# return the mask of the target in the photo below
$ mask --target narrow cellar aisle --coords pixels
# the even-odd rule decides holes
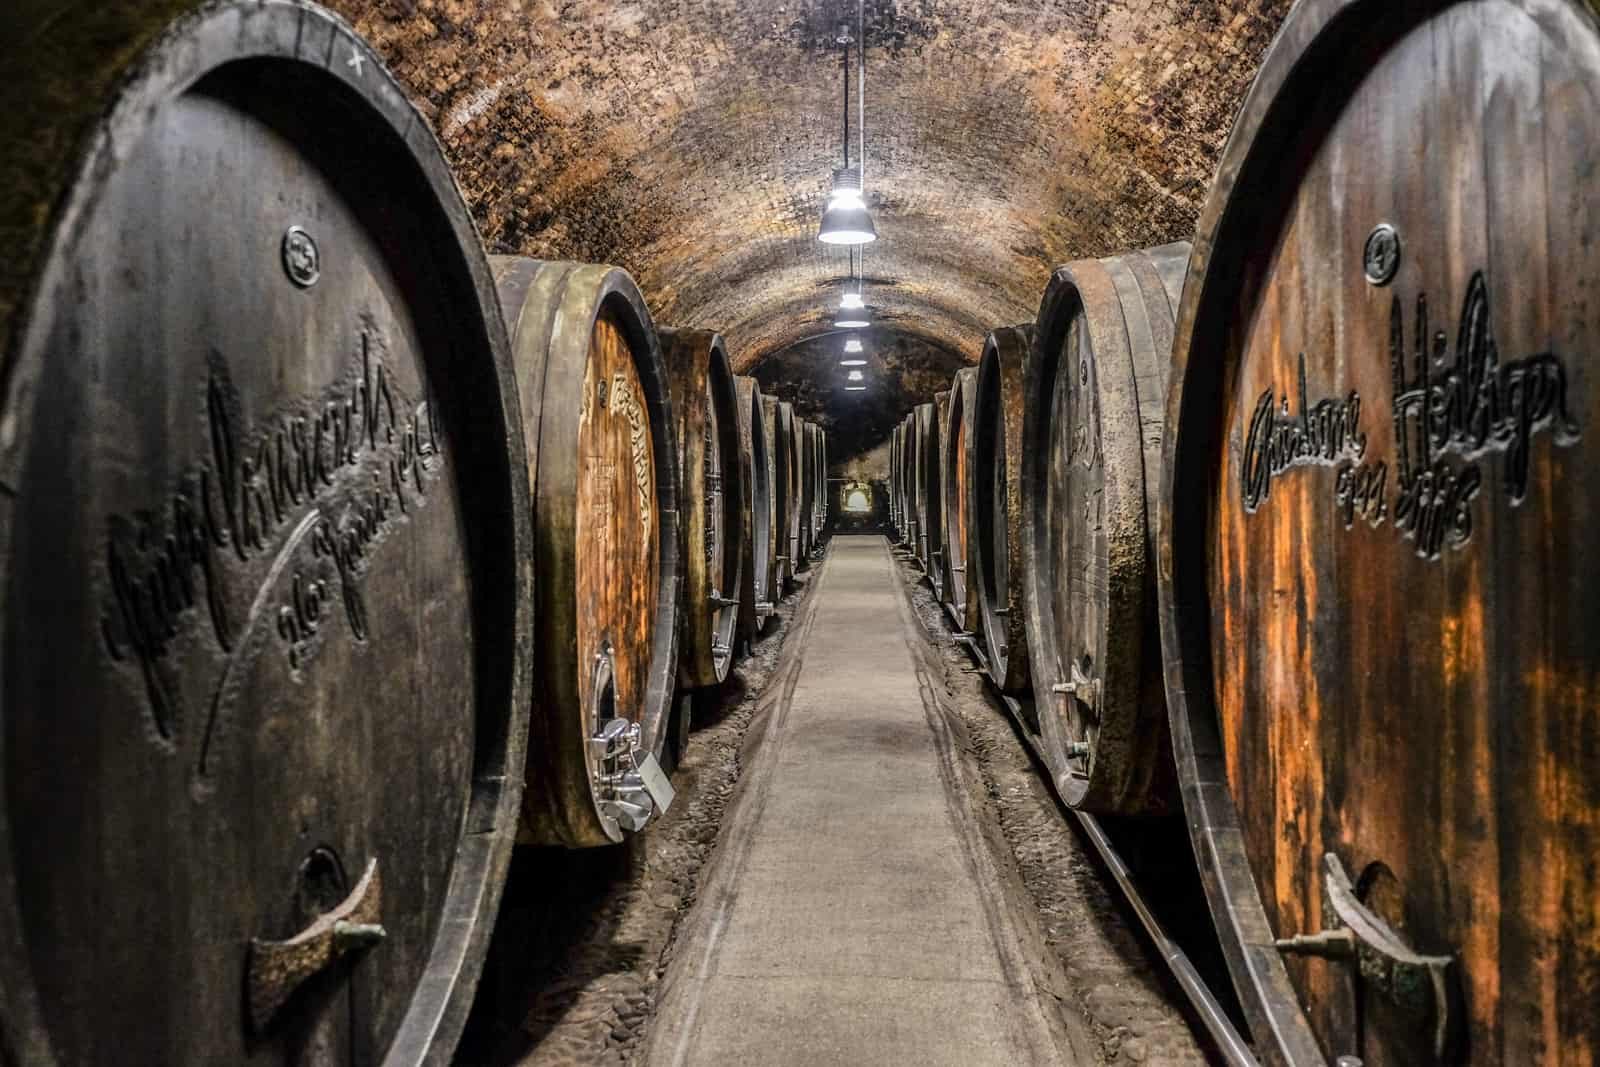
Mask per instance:
[[[750,785],[735,801],[717,859],[673,956],[646,1061],[658,1065],[729,1063],[982,1064],[1064,1063],[1050,1009],[1043,1006],[967,795],[955,779],[948,733],[913,650],[918,639],[885,541],[877,535],[835,537],[788,673],[773,680],[774,700],[742,778]]]

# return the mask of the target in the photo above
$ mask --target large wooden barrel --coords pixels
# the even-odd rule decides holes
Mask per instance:
[[[1179,322],[1167,441],[1161,550],[1163,636],[1175,743],[1196,852],[1245,1009],[1261,1052],[1277,1062],[1350,1054],[1368,1063],[1591,1064],[1600,1056],[1600,570],[1590,554],[1600,539],[1600,324],[1594,287],[1600,275],[1600,28],[1589,4],[1556,2],[1408,3],[1314,0],[1293,8],[1246,101],[1204,210]]]
[[[930,568],[932,555],[937,549],[942,529],[938,527],[938,506],[937,427],[934,403],[930,401],[915,407],[914,453],[912,459],[913,505],[917,518],[917,539],[916,556],[925,571]]]
[[[945,528],[944,547],[945,603],[955,624],[963,631],[974,632],[978,627],[977,613],[978,603],[973,591],[973,577],[968,571],[969,507],[969,470],[972,466],[974,440],[972,426],[976,387],[977,369],[969,367],[959,370],[953,379],[942,438],[943,497],[941,507]]]
[[[796,531],[798,550],[797,568],[809,567],[812,555],[814,533],[813,524],[814,499],[816,492],[816,480],[815,457],[811,444],[813,428],[807,420],[797,417],[795,421],[794,454],[795,468],[798,474],[798,489],[796,501]]]
[[[902,437],[898,471],[900,502],[903,530],[902,540],[914,558],[918,549],[915,498],[916,416],[914,407],[904,418],[902,425]]]
[[[773,588],[774,603],[783,596],[795,573],[790,541],[793,488],[792,451],[789,441],[792,434],[792,409],[789,417],[785,418],[785,403],[763,393],[762,399],[764,428],[767,435],[771,460],[772,512],[772,528],[776,549],[773,560],[777,578]]]
[[[1076,262],[1056,269],[1042,298],[1024,390],[1022,459],[1024,606],[1033,691],[1044,751],[1061,797],[1068,805],[1104,813],[1160,813],[1177,808],[1162,675],[1153,562],[1154,517],[1158,493],[1161,434],[1175,307],[1180,297],[1190,245],[1179,243],[1111,258]]]
[[[902,429],[901,425],[896,425],[891,432],[888,458],[887,497],[886,503],[893,540],[898,541],[903,537],[901,518],[899,510],[897,470]]]
[[[531,685],[531,530],[515,384],[488,266],[438,145],[375,55],[342,21],[308,3],[210,4],[118,61],[121,81],[58,181],[32,190],[49,211],[26,291],[9,290],[0,409],[3,789],[0,847],[0,1040],[8,1064],[444,1063],[469,1008],[516,832]],[[103,40],[53,40],[48,26],[28,46],[97,55]]]
[[[817,487],[814,505],[814,543],[819,553],[828,523],[831,495],[828,466],[827,443],[827,433],[819,426],[814,426],[814,446],[817,475]]]
[[[743,540],[746,494],[742,478],[739,398],[730,363],[720,334],[703,330],[662,329],[659,333],[678,439],[679,499],[684,551],[679,666],[680,683],[685,689],[721,684],[731,667],[745,551]]]
[[[676,673],[682,561],[675,426],[659,341],[641,294],[629,276],[616,267],[495,256],[491,260],[513,346],[533,500],[536,566],[534,639],[537,675],[523,810],[524,839],[580,847],[608,844],[641,827],[654,807],[629,772],[634,758],[663,751]],[[607,745],[594,740],[617,729],[628,731]]]
[[[801,421],[794,415],[792,402],[779,402],[780,442],[784,450],[785,488],[785,519],[784,532],[786,544],[785,557],[786,573],[791,582],[806,565],[801,542],[803,478],[804,472],[800,462],[801,454],[799,443]]]
[[[975,384],[973,429],[973,476],[969,481],[968,509],[972,518],[967,565],[974,578],[979,629],[992,682],[1004,692],[1014,694],[1032,693],[1023,605],[1022,532],[1024,497],[1021,478],[1023,395],[1026,366],[1032,342],[1032,324],[995,329],[986,338]]]
[[[949,400],[949,391],[940,391],[927,407],[925,426],[920,427],[918,462],[919,526],[923,547],[922,558],[936,601],[942,601],[944,581],[943,560],[944,555],[943,486],[942,450],[941,441],[944,416]]]
[[[772,611],[776,595],[775,539],[772,524],[772,459],[762,412],[762,394],[754,377],[736,376],[740,454],[740,479],[745,493],[741,519],[743,552],[740,586],[740,631],[746,640],[753,640]]]

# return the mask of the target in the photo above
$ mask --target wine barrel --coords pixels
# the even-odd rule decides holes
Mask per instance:
[[[1600,574],[1589,554],[1600,539],[1600,326],[1592,287],[1600,272],[1600,205],[1593,188],[1600,143],[1600,26],[1586,3],[1406,3],[1309,0],[1293,7],[1249,94],[1204,209],[1179,321],[1167,425],[1160,585],[1168,696],[1187,813],[1218,928],[1258,1047],[1276,1062],[1354,1054],[1369,1064],[1587,1064],[1600,1060]]]
[[[1024,608],[1033,691],[1045,757],[1064,803],[1102,813],[1157,814],[1178,807],[1166,720],[1152,554],[1162,421],[1176,307],[1190,247],[1180,243],[1115,257],[1071,263],[1054,271],[1040,305],[1024,389],[1022,456]]]
[[[731,667],[745,548],[742,542],[746,495],[742,478],[738,391],[721,335],[705,330],[664,329],[660,331],[662,358],[666,369],[678,443],[679,497],[684,552],[679,663],[679,684],[687,689],[721,684]]]
[[[899,511],[897,470],[901,432],[901,425],[896,425],[891,432],[888,459],[888,476],[886,482],[887,497],[886,502],[888,517],[894,541],[901,540],[901,519]]]
[[[0,785],[0,1042],[6,1062],[56,1065],[347,1062],[446,1062],[472,999],[516,831],[531,686],[531,531],[515,382],[487,262],[437,143],[375,54],[338,18],[305,2],[212,3],[124,53],[73,164],[31,191],[49,208],[26,290],[7,292],[0,454],[4,485]],[[58,56],[101,57],[99,39],[52,40],[53,24],[28,43]]]
[[[802,501],[804,490],[804,471],[801,461],[802,455],[799,442],[803,421],[794,415],[792,402],[779,402],[780,420],[783,425],[782,441],[785,449],[787,477],[786,482],[786,555],[788,572],[791,582],[807,566],[802,547],[801,529],[802,523]]]
[[[774,603],[784,595],[795,574],[790,538],[793,490],[792,450],[789,441],[792,432],[792,413],[785,419],[785,403],[763,393],[763,421],[768,441],[771,460],[772,510],[772,527],[776,550],[773,558],[777,579],[773,589]]]
[[[973,587],[975,583],[968,569],[969,511],[969,471],[973,466],[973,441],[972,426],[977,369],[968,367],[958,371],[953,380],[942,440],[943,497],[941,507],[945,528],[944,545],[945,603],[956,626],[965,633],[978,630],[978,603]]]
[[[747,641],[753,641],[772,612],[776,589],[775,544],[772,526],[772,460],[762,413],[762,394],[754,377],[735,376],[738,395],[738,422],[740,438],[740,477],[744,492],[741,520],[743,552],[740,586],[740,632]]]
[[[815,508],[815,539],[819,552],[828,526],[831,496],[829,488],[830,483],[828,463],[827,432],[817,425],[815,437],[816,458],[818,475],[818,489]]]
[[[944,577],[942,566],[943,557],[944,525],[942,513],[942,486],[941,441],[942,419],[948,403],[948,390],[935,393],[934,401],[926,406],[925,423],[919,423],[918,488],[919,528],[923,549],[921,557],[936,601],[942,601]]]
[[[798,474],[797,517],[796,527],[798,542],[798,562],[800,567],[808,569],[812,557],[813,539],[813,517],[816,482],[815,458],[811,445],[813,427],[807,420],[797,417],[795,421],[794,460]]]
[[[914,408],[904,418],[902,425],[902,441],[898,473],[899,481],[900,505],[904,532],[903,540],[912,556],[916,556],[918,549],[915,497],[916,417]]]
[[[819,554],[822,530],[822,518],[826,511],[827,493],[826,473],[822,449],[822,429],[814,423],[807,423],[808,460],[812,472],[811,501],[809,512],[811,555],[815,557]]]
[[[625,831],[640,829],[654,807],[637,783],[621,776],[636,757],[663,752],[677,671],[678,623],[683,570],[675,425],[660,344],[642,297],[629,275],[616,267],[494,256],[491,260],[512,343],[524,424],[527,465],[533,494],[536,566],[534,639],[538,683],[531,723],[522,837],[531,842],[586,847],[621,841]],[[595,741],[615,729],[628,730],[608,747]]]
[[[973,429],[974,475],[968,482],[968,507],[972,520],[967,565],[975,580],[979,625],[991,681],[1006,694],[1032,694],[1023,603],[1022,532],[1024,495],[1021,478],[1023,391],[1033,327],[1029,324],[995,329],[986,338],[975,384]]]

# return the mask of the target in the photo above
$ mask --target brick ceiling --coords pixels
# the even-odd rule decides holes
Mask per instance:
[[[332,0],[381,51],[438,133],[491,251],[619,263],[638,279],[659,324],[720,329],[740,370],[754,370],[774,356],[817,351],[848,270],[847,252],[814,239],[829,175],[841,153],[840,27],[856,25],[854,0],[570,0]],[[976,357],[989,327],[1031,319],[1053,264],[1189,237],[1232,118],[1287,2],[1239,0],[866,0],[866,181],[880,239],[866,250],[867,301],[886,343],[870,369],[891,390],[928,377],[884,364],[897,359],[935,368]],[[811,415],[836,426],[859,395],[817,389]],[[887,403],[904,406],[924,397],[908,393]]]

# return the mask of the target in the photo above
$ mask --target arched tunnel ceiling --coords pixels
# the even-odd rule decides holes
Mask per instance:
[[[828,331],[848,267],[848,252],[814,239],[829,176],[841,154],[840,26],[856,26],[855,0],[332,0],[378,47],[439,134],[490,250],[620,264],[638,279],[659,324],[720,329],[740,371],[762,368],[772,357],[826,359],[815,337]],[[887,347],[880,363],[893,372],[899,359],[927,369],[976,358],[988,328],[1030,319],[1054,264],[1190,236],[1229,125],[1288,0],[866,0],[866,183],[880,238],[866,249],[867,301]],[[833,426],[861,405],[861,395],[821,388],[801,409]],[[909,370],[873,383],[891,392],[873,403],[901,409],[925,395],[892,392],[928,376]]]

